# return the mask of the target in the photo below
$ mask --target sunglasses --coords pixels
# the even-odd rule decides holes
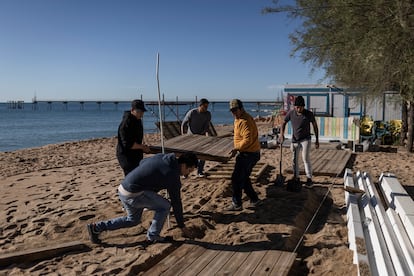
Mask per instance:
[[[229,110],[233,113],[238,112],[236,111],[240,108],[236,107]]]

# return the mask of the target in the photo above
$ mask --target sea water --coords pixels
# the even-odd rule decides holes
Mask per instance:
[[[0,151],[3,152],[64,142],[116,136],[118,127],[124,111],[130,109],[130,103],[124,102],[117,104],[107,102],[99,104],[95,102],[86,102],[82,105],[78,102],[56,102],[50,103],[40,102],[35,105],[31,103],[24,103],[19,108],[8,103],[0,103]],[[216,102],[210,104],[209,109],[212,114],[212,125],[233,124],[233,118],[227,102]],[[197,106],[189,103],[188,105],[166,106],[161,107],[162,120],[169,121],[182,120],[189,109]],[[144,133],[154,133],[158,131],[155,124],[159,119],[159,107],[155,105],[147,106],[148,111],[144,115],[143,121],[144,125]],[[245,109],[253,116],[264,116],[269,115],[269,109],[258,110],[257,103],[245,103]]]

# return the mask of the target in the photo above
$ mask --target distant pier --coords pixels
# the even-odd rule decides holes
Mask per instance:
[[[7,104],[7,108],[10,109],[24,109],[24,101],[8,101]]]
[[[112,104],[114,106],[114,110],[118,110],[119,104],[128,104],[132,101],[108,100],[38,100],[34,98],[31,103],[27,103],[26,106],[31,104],[31,110],[38,110],[40,105],[46,105],[46,110],[53,110],[53,106],[60,105],[64,110],[68,110],[68,105],[79,104],[79,110],[83,111],[85,109],[85,105],[96,104],[97,106],[97,110],[101,110],[102,105]],[[190,109],[198,106],[198,99],[187,101],[179,101],[178,98],[174,101],[169,101],[161,100],[160,104],[163,109],[163,114],[165,115],[167,110],[175,115],[178,121],[182,119],[179,116],[179,106],[186,106]],[[283,107],[283,101],[257,100],[247,100],[243,103],[254,103],[257,108],[252,111],[258,114],[269,111],[269,107],[275,109]],[[153,115],[159,117],[158,111],[159,101],[144,101],[149,112]],[[7,101],[7,109],[24,109],[25,103],[24,101]],[[228,101],[210,101],[210,110],[214,111],[214,105],[220,103],[228,104]]]

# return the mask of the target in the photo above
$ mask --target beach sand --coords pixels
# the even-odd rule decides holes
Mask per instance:
[[[0,209],[2,221],[0,229],[0,242],[1,254],[20,252],[31,249],[62,245],[68,242],[79,241],[91,248],[87,251],[75,252],[28,263],[13,264],[0,270],[0,275],[138,275],[174,250],[172,244],[153,244],[145,247],[145,234],[153,215],[151,211],[144,212],[142,224],[132,228],[102,233],[103,245],[95,245],[89,241],[86,224],[99,220],[112,218],[124,214],[116,191],[124,175],[115,158],[116,138],[106,138],[52,145],[4,153],[0,153]],[[194,174],[183,180],[182,197],[186,223],[195,233],[195,240],[201,244],[220,244],[238,246],[247,249],[270,249],[295,251],[298,255],[289,275],[356,275],[357,271],[352,262],[353,252],[348,249],[346,214],[342,175],[338,177],[314,176],[315,189],[304,189],[299,193],[288,192],[282,187],[275,187],[272,182],[279,172],[279,149],[262,149],[261,162],[269,163],[269,168],[254,186],[264,204],[255,210],[246,208],[240,212],[230,213],[222,210],[231,202],[231,186],[229,180],[221,179],[196,178]],[[402,148],[397,148],[398,152],[367,152],[354,154],[348,166],[355,172],[359,170],[370,173],[375,183],[382,171],[395,173],[402,185],[414,187],[413,154],[409,154]],[[172,235],[177,241],[185,241],[175,223],[174,217],[170,216],[170,225],[166,223],[161,235]],[[148,144],[159,144],[159,134],[146,134],[145,139]],[[290,150],[284,147],[283,167],[290,166]],[[258,123],[261,134],[269,133],[271,129],[267,122]],[[207,161],[206,170],[214,166],[215,162]],[[312,224],[308,225],[318,207],[318,212]],[[245,208],[249,204],[245,198]],[[288,179],[292,175],[284,174]]]

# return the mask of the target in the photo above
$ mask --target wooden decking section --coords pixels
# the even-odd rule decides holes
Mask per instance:
[[[233,139],[229,137],[223,137],[196,135],[181,135],[164,141],[164,148],[165,152],[183,153],[188,152],[194,152],[199,159],[216,161],[223,162],[227,162],[231,157],[231,151],[233,148]],[[162,152],[162,148],[161,144],[159,144],[154,146],[150,146],[150,148],[153,153],[157,153]]]
[[[163,134],[166,139],[170,139],[175,137],[181,135],[181,122],[179,121],[166,121],[162,123],[163,127]],[[209,125],[209,129],[208,130],[209,136],[218,136],[213,124],[210,121]],[[160,122],[155,122],[156,126],[160,129]]]
[[[206,171],[206,174],[207,178],[212,179],[230,179],[234,169],[235,161],[234,162],[233,160],[226,163],[221,163]],[[258,162],[253,169],[250,178],[252,182],[256,182],[260,177],[269,165],[267,163],[259,162]]]
[[[0,255],[0,267],[6,267],[14,263],[21,263],[52,258],[66,253],[73,252],[81,252],[86,251],[91,249],[87,245],[79,241],[72,241],[74,242],[69,242],[52,246],[43,247],[15,252],[3,254]]]
[[[314,149],[312,149],[311,154],[311,158],[313,175],[318,176],[336,176],[341,175],[345,168],[347,163],[352,155],[351,151],[340,150]],[[285,171],[289,173],[294,173],[291,165],[291,160],[285,160],[284,163]],[[299,162],[300,173],[303,174],[305,173],[301,154],[299,154]]]
[[[220,246],[214,249],[192,244],[183,244],[169,255],[147,271],[142,275],[169,275],[173,276],[178,275],[235,275],[239,276],[250,275],[288,275],[291,267],[296,257],[296,253],[274,250],[247,251],[235,250],[225,246]]]

